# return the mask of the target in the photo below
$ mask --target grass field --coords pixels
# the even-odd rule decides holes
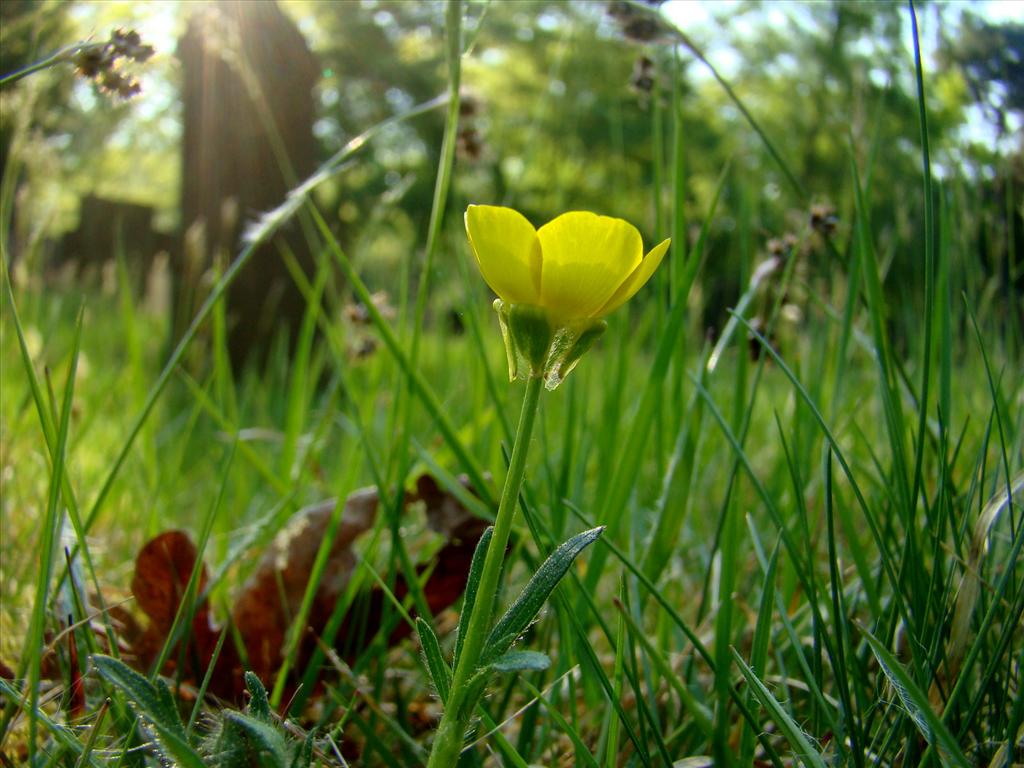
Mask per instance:
[[[768,247],[751,204],[761,187],[728,166],[703,209],[683,208],[685,176],[669,168],[657,177],[658,237],[674,237],[668,260],[638,297],[609,317],[609,329],[557,391],[542,394],[505,562],[500,604],[509,604],[556,545],[594,525],[607,528],[569,570],[518,647],[546,654],[551,665],[495,675],[479,705],[460,765],[910,765],[1003,766],[1024,762],[1024,573],[1019,562],[1024,541],[1024,339],[1018,294],[978,258],[971,232],[996,218],[966,180],[930,178],[926,77],[918,80],[920,173],[902,187],[924,215],[901,230],[880,232],[872,224],[872,163],[884,163],[886,147],[850,146],[850,184],[837,201],[837,229],[811,222],[812,195],[794,192],[808,213],[789,241]],[[297,198],[252,236],[259,243],[285,218],[301,217],[317,238],[318,274],[302,285],[310,299],[302,332],[291,354],[278,344],[263,367],[233,374],[227,360],[223,290],[252,252],[248,246],[212,287],[208,303],[179,347],[170,348],[168,314],[133,294],[124,271],[88,294],[16,270],[3,286],[0,658],[12,673],[1,680],[0,749],[8,762],[47,765],[241,764],[425,765],[441,712],[435,659],[416,634],[393,641],[391,631],[421,615],[435,628],[445,666],[453,653],[459,602],[431,617],[416,565],[437,569],[442,541],[398,495],[425,471],[476,515],[494,518],[525,387],[507,380],[502,338],[461,224],[465,200],[451,191],[453,152],[442,152],[426,248],[412,246],[400,278],[363,285],[373,254],[342,251],[312,196]],[[146,541],[171,528],[188,531],[211,575],[194,570],[158,659],[180,653],[201,597],[208,597],[222,650],[240,642],[224,622],[265,548],[300,508],[371,485],[381,488],[378,514],[354,545],[359,554],[334,617],[349,634],[318,655],[300,652],[304,615],[285,628],[284,666],[260,685],[250,682],[247,707],[200,695],[209,683],[155,664],[137,674],[108,657],[133,654],[111,605],[138,614],[130,592],[135,556]],[[728,215],[740,234],[738,293],[714,335],[702,326],[716,276],[715,222]],[[388,290],[396,312],[351,320],[324,284],[337,278],[352,301],[372,308],[371,291]],[[450,55],[449,145],[458,115],[459,46]],[[383,595],[377,624],[349,615],[374,590]],[[308,609],[338,525],[328,528],[303,606]],[[770,141],[751,115],[745,129],[761,146]],[[668,131],[663,150],[671,157],[685,139]]]

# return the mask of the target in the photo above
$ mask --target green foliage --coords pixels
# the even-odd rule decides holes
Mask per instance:
[[[550,667],[551,661],[547,655],[536,651],[521,651],[507,651],[491,663],[491,667],[494,671],[503,673],[516,672],[542,672]]]
[[[167,760],[186,767],[220,766],[224,768],[257,765],[273,768],[305,768],[312,764],[313,741],[311,733],[301,740],[272,718],[266,691],[259,679],[249,671],[244,676],[251,698],[245,712],[225,710],[217,714],[209,736],[201,740],[188,737],[180,716],[177,703],[163,680],[159,677],[153,683],[117,659],[101,655],[94,655],[91,662],[102,677],[125,694],[145,725],[153,734],[151,749]]]
[[[460,616],[453,659],[454,664],[458,662],[468,624],[469,616],[474,606],[481,576],[485,557],[493,534],[493,526],[489,526],[482,535],[474,551],[464,591],[463,607]]]
[[[444,658],[436,635],[428,623],[421,618],[417,618],[416,623],[417,632],[431,678],[439,699],[443,704],[447,702],[451,683],[451,670]],[[467,614],[467,608],[464,602],[463,615]],[[468,610],[471,610],[471,602]]]
[[[600,537],[604,530],[603,526],[575,535],[558,547],[535,572],[521,593],[492,628],[485,644],[485,651],[481,661],[482,666],[497,664],[507,653],[537,615],[550,595],[565,576],[569,568],[582,551]]]
[[[152,682],[117,659],[97,654],[92,660],[92,664],[102,677],[125,694],[147,726],[152,729],[154,737],[153,747],[167,759],[189,768],[199,768],[205,764],[196,749],[189,743],[177,706],[165,682],[161,679]]]
[[[962,68],[969,85],[971,97],[981,108],[995,110],[1000,131],[1006,130],[1009,113],[1024,111],[1024,73],[1019,63],[1024,52],[1024,23],[993,24],[967,12],[963,18],[960,32],[954,39],[946,41],[945,55]]]
[[[865,630],[864,636],[884,673],[910,718],[930,744],[940,743],[946,762],[965,768],[971,765],[970,760],[961,751],[956,739],[948,730],[932,708],[925,693],[918,688],[913,678],[884,645]]]
[[[734,659],[745,679],[756,697],[785,735],[800,762],[809,768],[825,768],[826,763],[818,749],[813,746],[807,736],[798,725],[736,651],[733,650]]]

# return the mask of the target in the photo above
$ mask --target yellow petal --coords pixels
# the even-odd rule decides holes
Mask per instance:
[[[594,316],[600,317],[608,314],[630,299],[649,279],[657,269],[670,245],[670,239],[666,239],[653,248],[643,259],[641,263],[623,283],[608,301]]]
[[[500,298],[509,303],[540,305],[541,250],[536,230],[525,217],[511,208],[485,205],[469,205],[465,215],[465,223],[470,243],[482,275],[487,283]]]
[[[641,237],[636,228],[624,220],[583,212],[569,212],[558,217],[538,230],[542,253],[541,292],[543,306],[554,316],[566,319],[590,318],[604,305],[641,262],[643,254]]]

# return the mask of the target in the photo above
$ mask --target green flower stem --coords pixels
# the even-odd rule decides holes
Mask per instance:
[[[60,50],[44,59],[31,64],[17,71],[3,75],[0,79],[0,86],[6,86],[35,73],[69,60],[79,50],[86,46],[83,44],[76,44]]]
[[[434,742],[427,768],[450,768],[455,765],[462,749],[464,734],[476,702],[467,701],[470,681],[476,671],[486,638],[491,628],[492,615],[505,552],[524,474],[526,457],[544,380],[536,375],[528,379],[519,424],[508,470],[494,525],[494,531],[486,555],[478,589],[455,670],[448,700]]]

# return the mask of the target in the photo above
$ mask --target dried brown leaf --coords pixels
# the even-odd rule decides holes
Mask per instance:
[[[309,643],[302,648],[296,669],[300,669],[344,592],[359,560],[352,546],[359,536],[373,528],[379,504],[377,489],[370,486],[351,493],[340,511],[334,499],[301,509],[277,535],[234,601],[231,619],[244,647],[247,666],[269,685],[280,666],[287,632],[302,603],[318,552],[333,523],[337,524],[326,564],[308,619]],[[138,554],[131,590],[149,623],[143,628],[127,610],[111,608],[111,616],[133,663],[146,670],[164,645],[196,564],[197,551],[189,535],[181,531],[167,531],[147,543]],[[432,561],[417,567],[418,576],[430,569],[423,592],[431,612],[436,614],[453,604],[463,592],[473,552],[486,525],[427,474],[418,478],[415,492],[406,494],[405,505],[423,502],[429,527],[447,539]],[[174,671],[178,658],[187,661],[182,680],[195,684],[204,676],[218,637],[205,599],[194,606],[193,622],[184,653],[172,652],[163,672]],[[227,642],[211,677],[210,692],[237,701],[243,696],[243,668],[238,651]],[[360,597],[360,637],[370,639],[380,630],[385,598],[382,589],[367,589]],[[356,657],[363,648],[353,638],[348,618],[338,635],[338,650],[345,656]],[[395,580],[394,595],[403,600],[410,591],[403,578]],[[403,623],[389,635],[390,645],[410,634]],[[202,594],[209,578],[205,566],[200,569],[197,594]]]

